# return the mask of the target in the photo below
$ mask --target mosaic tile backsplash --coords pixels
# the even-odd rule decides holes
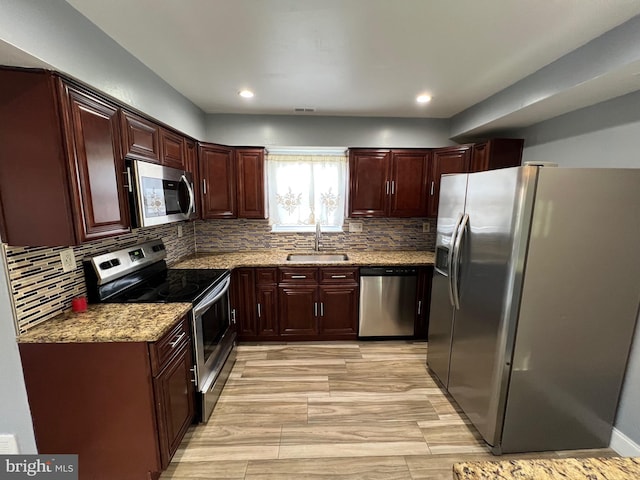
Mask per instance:
[[[351,221],[362,223],[362,233],[349,233],[348,228],[349,220],[345,221],[344,231],[321,233],[321,247],[325,250],[423,250],[434,251],[436,224],[434,219],[417,218],[365,218]],[[196,252],[218,252],[268,249],[291,250],[314,250],[315,233],[272,233],[268,220],[258,220],[238,219],[236,220],[209,220],[196,222]],[[429,233],[423,233],[423,223],[429,223]]]
[[[177,223],[135,230],[129,234],[91,242],[73,248],[77,268],[71,272],[63,273],[59,252],[69,247],[21,247],[5,246],[10,288],[13,298],[19,331],[22,332],[71,308],[71,298],[86,294],[82,259],[162,237],[167,249],[167,263],[171,264],[195,252],[195,241],[194,224],[182,222],[183,237],[178,237]]]

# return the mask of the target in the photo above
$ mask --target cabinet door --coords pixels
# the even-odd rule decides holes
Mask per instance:
[[[287,286],[280,285],[278,288],[280,331],[280,336],[305,335],[318,335],[317,320],[318,305],[317,302],[317,286],[315,285],[301,285]]]
[[[191,370],[193,366],[191,346],[187,344],[181,353],[177,354],[160,374],[154,378],[154,391],[156,402],[156,416],[158,424],[162,469],[166,468],[179,445],[187,429],[192,422],[194,417],[195,408],[194,404],[195,400],[193,377]]]
[[[474,145],[472,149],[471,163],[470,172],[476,172],[485,171],[489,169],[489,163],[490,147],[489,142],[483,142]]]
[[[357,334],[358,306],[358,286],[353,284],[348,285],[321,285],[319,288],[320,314],[319,323],[319,331],[320,335],[347,335],[351,336],[355,339]]]
[[[423,267],[418,269],[417,299],[416,304],[416,318],[415,331],[414,333],[416,338],[426,340],[428,337],[429,315],[431,292],[431,285],[433,273],[433,267]]]
[[[124,156],[143,160],[155,163],[160,163],[160,153],[159,126],[143,118],[129,112],[122,111],[122,136]]]
[[[470,146],[464,146],[460,147],[451,147],[435,150],[433,153],[433,162],[429,201],[429,216],[437,217],[438,209],[438,203],[440,187],[440,179],[441,175],[451,173],[464,173],[469,171],[470,157]]]
[[[261,337],[273,337],[279,335],[278,322],[278,302],[277,298],[278,292],[277,285],[262,285],[258,284],[256,288],[257,306],[257,334]]]
[[[233,270],[232,276],[231,294],[232,302],[232,307],[235,311],[239,339],[247,337],[254,337],[257,333],[256,319],[255,270],[252,268],[241,268]]]
[[[163,165],[164,165],[182,170],[186,169],[185,153],[184,148],[184,137],[173,132],[161,128],[160,134],[161,144],[161,160]]]
[[[237,186],[238,218],[258,218],[262,219],[267,218],[266,199],[265,193],[266,189],[266,181],[264,165],[264,149],[236,149],[237,169]]]
[[[128,232],[130,224],[124,182],[124,163],[120,146],[120,133],[117,108],[70,86],[65,84],[67,119],[70,125],[67,138],[72,183],[79,182],[73,193],[76,218],[76,232],[79,242],[87,241]]]
[[[384,217],[387,213],[387,208],[391,185],[389,179],[390,161],[390,152],[386,150],[375,151],[357,150],[349,150],[349,173],[350,181],[349,204],[349,217]]]
[[[231,218],[236,218],[236,182],[235,163],[233,159],[233,149],[221,146],[201,145],[199,151],[200,174],[202,193],[202,214],[204,219]]]
[[[429,214],[427,210],[428,200],[428,183],[430,160],[430,152],[422,151],[393,151],[391,159],[391,179],[389,216],[396,217],[425,217]]]

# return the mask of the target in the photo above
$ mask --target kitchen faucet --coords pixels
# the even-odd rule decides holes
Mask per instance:
[[[317,222],[316,225],[315,237],[315,241],[314,250],[316,251],[320,251],[320,247],[321,229],[320,222]]]

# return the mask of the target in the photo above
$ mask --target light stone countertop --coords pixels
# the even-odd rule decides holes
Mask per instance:
[[[228,269],[243,267],[332,266],[432,266],[434,262],[434,253],[429,251],[341,251],[337,252],[327,251],[316,252],[264,250],[260,251],[233,252],[223,253],[200,253],[185,259],[170,267],[174,268],[197,269],[197,268]],[[347,261],[318,262],[286,261],[288,253],[295,253],[312,254],[345,253],[348,257]]]
[[[87,311],[79,313],[71,312],[65,312],[41,324],[34,327],[18,337],[18,343],[80,343],[103,342],[151,342],[156,341],[183,317],[193,306],[189,303],[155,303],[135,304],[90,304]]]
[[[623,458],[614,457],[610,458],[588,458],[544,459],[500,461],[472,462],[453,464],[453,480],[492,480],[496,479],[513,480],[555,480],[559,478],[570,480],[635,480],[640,479],[640,458]]]

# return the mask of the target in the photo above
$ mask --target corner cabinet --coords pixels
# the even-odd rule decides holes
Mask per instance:
[[[24,246],[47,246],[76,245],[86,241],[130,232],[128,205],[125,190],[119,111],[116,105],[50,72],[6,69],[0,69],[0,76],[3,86],[0,92],[0,128],[3,133],[3,140],[0,144],[0,156],[4,159],[0,165],[0,202],[2,206],[2,237],[9,245]]]
[[[438,204],[440,189],[440,179],[442,174],[459,173],[464,173],[469,172],[471,149],[469,144],[464,146],[450,147],[433,150],[433,156],[432,169],[429,191],[429,202],[428,215],[432,217],[436,217],[438,212]]]
[[[384,150],[350,149],[349,154],[350,193],[349,198],[349,217],[419,217],[427,215],[427,193],[431,152],[427,150]]]
[[[78,454],[83,477],[101,480],[121,479],[126,480],[158,479],[161,471],[166,468],[194,417],[194,388],[191,369],[193,365],[188,319],[184,318],[157,342],[65,343],[20,343],[19,347],[38,451],[44,454]]]

